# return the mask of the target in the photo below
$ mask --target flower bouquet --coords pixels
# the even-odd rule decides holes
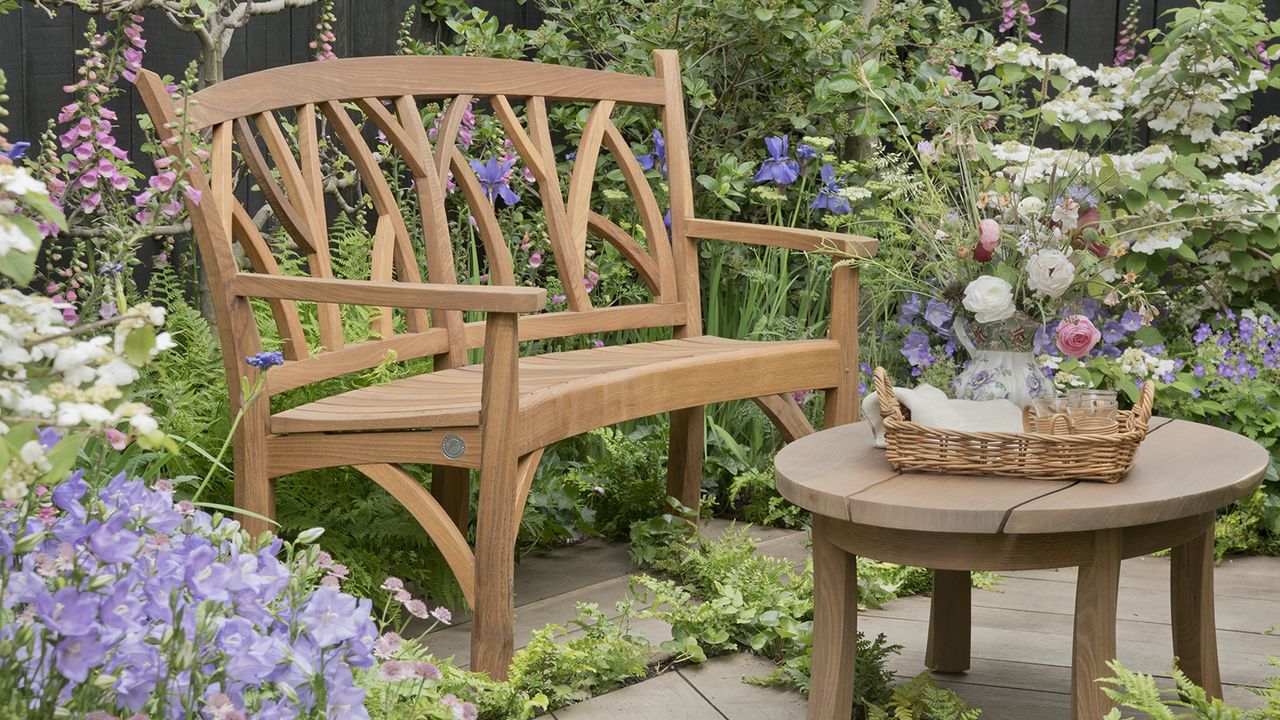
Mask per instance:
[[[1128,310],[1146,323],[1156,314],[1134,274],[1121,274],[1115,267],[1127,245],[1107,233],[1110,212],[1093,189],[1101,179],[1085,172],[1050,173],[1047,179],[1030,182],[993,155],[981,134],[995,122],[990,117],[960,115],[939,135],[912,144],[918,170],[913,176],[898,174],[896,207],[907,209],[891,222],[898,237],[907,236],[910,252],[890,251],[877,258],[847,260],[877,269],[896,297],[887,300],[900,305],[902,324],[913,324],[916,317],[924,320],[924,329],[908,333],[901,352],[914,367],[926,363],[932,350],[929,332],[944,336],[948,354],[961,345],[971,359],[955,380],[956,395],[967,400],[1009,399],[1022,407],[1054,390],[1033,351],[1053,345],[1065,356],[1078,359],[1089,354],[1102,338],[1102,332],[1084,312],[1087,303]],[[1057,319],[1051,338],[1046,330]]]

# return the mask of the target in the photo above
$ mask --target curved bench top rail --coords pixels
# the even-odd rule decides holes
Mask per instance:
[[[187,114],[197,130],[241,117],[332,100],[351,101],[367,98],[393,98],[405,95],[446,98],[464,94],[479,96],[505,95],[518,98],[537,96],[553,99],[592,102],[604,100],[638,105],[661,106],[666,98],[662,80],[657,78],[524,61],[455,56],[350,58],[278,67],[232,78],[192,95]]]
[[[783,496],[813,512],[871,526],[913,531],[1027,534],[1085,531],[1162,522],[1216,510],[1245,495],[1259,481],[1269,462],[1268,452],[1256,443],[1235,433],[1195,423],[1153,417],[1151,433],[1142,445],[1136,464],[1128,476],[1117,484],[1082,481],[1055,481],[895,472],[885,459],[883,451],[872,447],[869,425],[861,422],[801,438],[780,451],[775,461],[777,484]]]

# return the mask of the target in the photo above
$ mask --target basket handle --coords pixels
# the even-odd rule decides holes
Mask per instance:
[[[884,368],[878,366],[874,371],[874,384],[879,403],[881,416],[887,419],[892,419],[900,421],[904,419],[900,406],[894,394],[892,385]]]
[[[1148,431],[1148,425],[1153,409],[1155,386],[1153,382],[1149,380],[1143,383],[1138,400],[1135,404],[1129,416],[1129,431],[1139,430],[1145,435]]]

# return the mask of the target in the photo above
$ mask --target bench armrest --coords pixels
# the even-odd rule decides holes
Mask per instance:
[[[232,292],[239,296],[354,305],[503,313],[527,313],[542,310],[546,303],[546,291],[540,288],[367,281],[244,273],[237,273],[232,280]]]
[[[872,238],[830,231],[780,227],[737,222],[691,218],[686,221],[686,231],[689,236],[706,239],[720,240],[793,249],[808,252],[835,250],[854,257],[870,257],[876,254],[878,243]]]

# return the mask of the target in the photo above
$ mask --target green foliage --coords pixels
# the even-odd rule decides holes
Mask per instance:
[[[480,720],[527,720],[539,714],[616,689],[631,680],[647,676],[652,649],[647,641],[629,631],[630,609],[628,602],[618,604],[618,617],[610,619],[594,604],[578,604],[578,616],[565,627],[550,625],[535,631],[529,644],[515,653],[508,680],[497,682],[484,675],[459,669],[449,661],[434,658],[423,648],[415,647],[405,654],[405,658],[430,660],[442,671],[441,681],[424,684],[416,695],[409,699],[398,693],[398,684],[380,682],[374,673],[367,673],[360,681],[370,690],[366,704],[374,720],[453,720],[457,718],[441,702],[448,695],[472,700],[478,707]]]
[[[894,688],[890,700],[884,707],[877,706],[869,707],[867,715],[868,720],[975,720],[981,716],[981,710],[971,708],[951,690],[940,689],[933,685],[929,672],[924,672],[910,681]]]
[[[735,477],[726,491],[727,503],[743,521],[751,524],[792,528],[799,528],[807,525],[809,521],[809,514],[780,496],[777,491],[773,473],[766,470],[751,468]]]
[[[779,669],[756,683],[791,687],[807,693],[812,649],[813,578],[811,566],[798,571],[786,560],[757,554],[755,542],[741,528],[713,541],[690,533],[690,524],[677,512],[635,525],[632,530],[633,557],[672,579],[642,576],[635,580],[653,607],[644,613],[661,619],[671,625],[673,639],[662,643],[662,648],[687,661],[702,662],[709,657],[744,650],[763,655],[779,664]],[[859,633],[855,696],[859,704],[885,702],[893,675],[885,666],[886,658],[900,649],[886,643],[882,636],[869,640]]]
[[[1175,688],[1161,689],[1153,676],[1129,670],[1116,660],[1107,664],[1115,675],[1101,680],[1104,685],[1103,691],[1120,706],[1109,713],[1104,720],[1132,720],[1134,716],[1121,710],[1132,710],[1152,720],[1273,720],[1280,715],[1280,676],[1268,678],[1266,687],[1252,690],[1267,703],[1265,707],[1249,710],[1231,706],[1221,699],[1210,696],[1175,666],[1172,671]],[[1280,669],[1280,661],[1269,657],[1268,663]]]

